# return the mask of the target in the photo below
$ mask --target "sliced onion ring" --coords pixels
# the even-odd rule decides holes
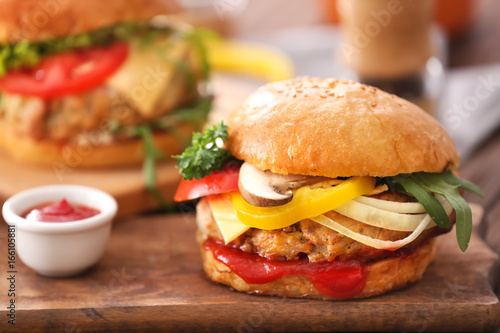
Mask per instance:
[[[369,237],[358,233],[356,233],[331,219],[323,215],[310,218],[313,221],[338,232],[354,240],[377,249],[389,249],[394,250],[403,247],[417,238],[428,226],[432,221],[431,217],[427,214],[426,215],[412,233],[406,237],[397,241],[386,241]],[[444,207],[448,215],[451,213],[452,209],[451,205],[442,196],[438,195],[436,197]]]
[[[432,220],[428,214],[424,219],[423,219],[415,230],[408,236],[400,240],[396,241],[386,241],[369,237],[358,233],[356,233],[331,219],[323,215],[315,217],[309,219],[324,226],[334,230],[356,241],[377,249],[389,249],[394,250],[402,247],[406,245],[414,240],[425,230],[427,226]]]
[[[352,200],[334,209],[337,212],[343,215],[360,222],[373,226],[386,229],[400,231],[414,231],[420,224],[427,214],[401,214],[380,209]],[[428,227],[433,227],[435,224],[432,220]]]
[[[361,196],[354,199],[353,200],[359,203],[363,204],[380,209],[392,212],[399,213],[413,214],[426,213],[426,211],[422,204],[418,202],[398,202],[383,200],[365,196]]]

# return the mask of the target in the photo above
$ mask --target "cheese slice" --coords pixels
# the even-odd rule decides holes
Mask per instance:
[[[150,118],[154,117],[156,111],[156,105],[174,79],[177,71],[172,59],[182,59],[188,51],[188,44],[184,40],[176,41],[165,39],[157,39],[146,47],[141,47],[139,40],[134,40],[130,42],[129,54],[125,62],[117,72],[107,80],[107,85],[120,93],[130,103],[146,118]]]
[[[221,195],[217,195],[215,196],[209,196],[208,201],[212,211],[215,220],[221,232],[223,237],[226,244],[232,241],[251,228],[245,225],[237,219],[236,213],[232,204],[230,200]]]

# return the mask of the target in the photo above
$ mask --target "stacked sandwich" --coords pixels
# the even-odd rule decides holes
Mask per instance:
[[[186,179],[178,186],[177,201],[202,197],[197,207],[198,237],[205,271],[209,278],[243,292],[292,297],[331,299],[360,298],[378,295],[417,282],[435,256],[436,236],[450,231],[455,223],[459,247],[464,251],[469,243],[472,225],[470,208],[458,189],[482,193],[475,185],[457,177],[453,172],[459,166],[459,158],[451,139],[437,121],[413,104],[375,88],[354,82],[314,78],[298,78],[269,84],[254,92],[230,117],[227,126],[222,124],[207,128],[204,134],[196,133],[192,144],[179,158],[178,165]]]
[[[192,29],[174,23],[167,15],[178,11],[175,1],[167,0],[130,1],[110,0],[67,1],[5,0],[0,2],[0,147],[19,159],[45,165],[77,167],[115,165],[142,161],[146,154],[159,156],[159,150],[168,155],[183,150],[183,142],[205,121],[211,99],[204,93],[203,84],[209,74],[199,36]]]

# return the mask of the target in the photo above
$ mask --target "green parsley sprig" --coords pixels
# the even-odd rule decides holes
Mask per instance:
[[[470,207],[460,193],[459,188],[465,190],[470,191],[484,198],[484,194],[480,188],[472,183],[457,177],[452,172],[436,173],[428,173],[420,172],[417,173],[386,178],[387,183],[391,188],[399,184],[405,191],[410,193],[423,205],[427,212],[439,227],[448,227],[450,222],[445,210],[439,202],[431,193],[442,196],[448,201],[455,211],[456,215],[456,235],[459,247],[463,252],[467,249],[470,239],[472,231],[472,215]]]
[[[232,156],[231,153],[224,149],[219,145],[227,140],[228,136],[227,127],[222,121],[220,124],[205,127],[205,132],[201,133],[197,132],[193,133],[192,141],[191,145],[180,155],[176,155],[171,157],[178,159],[177,166],[185,179],[192,180],[193,178],[200,179],[211,174],[214,170],[223,170],[223,164],[228,158]]]

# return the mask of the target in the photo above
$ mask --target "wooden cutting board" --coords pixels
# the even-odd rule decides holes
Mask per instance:
[[[498,258],[474,232],[467,253],[460,252],[453,232],[441,237],[436,261],[429,267],[421,282],[405,289],[369,299],[338,302],[280,298],[242,294],[208,281],[202,272],[200,254],[194,239],[195,225],[193,214],[128,218],[114,225],[105,255],[97,265],[85,274],[75,278],[57,279],[41,277],[17,260],[16,327],[22,331],[35,332],[78,332],[134,329],[144,331],[160,330],[169,331],[234,331],[241,332],[264,331],[453,331],[488,331],[500,326],[500,304],[492,289],[492,281],[498,281]],[[0,332],[11,328],[7,323],[7,281],[2,277],[0,284]],[[0,244],[6,244],[6,232],[0,232]],[[7,255],[1,255],[1,267],[6,267]],[[475,220],[481,209],[474,205]]]
[[[86,169],[72,168],[56,169],[49,167],[40,167],[13,160],[8,156],[0,151],[0,207],[7,198],[18,192],[34,187],[52,184],[79,184],[98,188],[107,192],[115,197],[119,206],[118,216],[123,216],[152,209],[158,208],[158,204],[145,189],[141,165],[135,165],[123,167],[94,169]],[[246,81],[222,75],[216,75],[213,80],[215,99],[215,105],[210,121],[219,121],[224,118],[241,103],[244,98],[258,85],[254,82]],[[157,186],[164,197],[169,202],[173,202],[174,193],[181,178],[175,166],[175,161],[172,159],[167,162],[158,165],[157,174]]]

